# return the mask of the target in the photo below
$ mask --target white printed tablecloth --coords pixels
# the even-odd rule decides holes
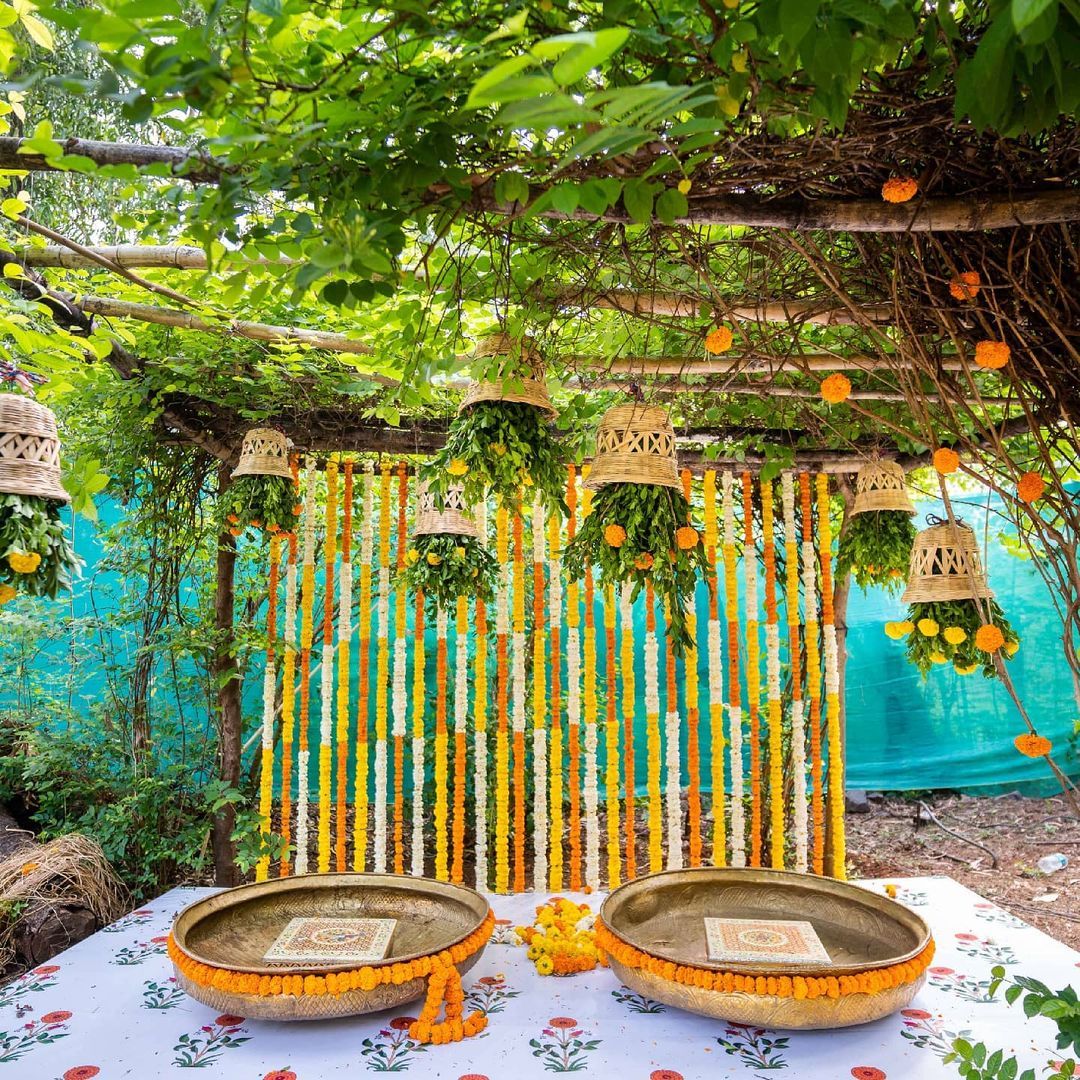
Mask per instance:
[[[409,1040],[405,1015],[390,1013],[305,1024],[279,1024],[217,1014],[185,996],[172,979],[164,943],[173,918],[183,906],[213,889],[175,889],[0,990],[0,1076],[52,1080],[180,1077],[195,1068],[228,1080],[308,1080],[389,1072],[449,1080],[527,1080],[565,1072],[621,1080],[703,1080],[716,1077],[905,1080],[958,1075],[940,1062],[954,1036],[963,1035],[1004,1049],[1038,1071],[1053,1057],[1054,1027],[1046,1018],[1025,1019],[1022,1010],[986,993],[994,965],[1061,987],[1080,978],[1076,953],[951,880],[937,877],[898,880],[898,898],[928,918],[939,947],[926,985],[908,1010],[873,1024],[832,1033],[764,1030],[697,1017],[630,993],[607,969],[567,978],[539,977],[512,939],[512,925],[530,920],[538,900],[532,895],[491,898],[499,923],[492,943],[466,978],[469,1007],[487,1010],[490,1025],[482,1036],[454,1045],[424,1048]]]

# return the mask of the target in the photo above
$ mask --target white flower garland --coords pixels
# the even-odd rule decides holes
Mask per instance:
[[[804,709],[800,687],[791,707],[791,740],[793,792],[793,811],[792,815],[795,853],[795,870],[805,873],[808,869],[808,816],[806,774],[806,747]],[[798,558],[798,542],[796,529],[794,489],[794,475],[790,472],[784,472],[781,477],[786,565],[796,566]],[[789,589],[787,600],[789,626],[794,629],[801,620],[797,583],[793,592]]]
[[[804,631],[808,654],[817,651],[819,636],[817,583],[816,576],[816,555],[815,544],[812,538],[801,542],[803,591],[806,614]],[[820,685],[821,674],[819,670],[808,670],[806,674],[808,685]],[[811,689],[811,698],[815,692]]]
[[[373,870],[377,873],[385,873],[387,868],[388,748],[385,729],[390,621],[389,603],[391,573],[389,563],[389,533],[390,495],[389,472],[384,468],[381,483],[380,518],[380,545],[378,579],[378,663],[376,675],[377,715],[381,712],[383,717],[383,731],[376,730],[375,751],[375,786],[373,834]]]
[[[533,831],[534,889],[542,890],[547,887],[548,873],[548,754],[546,722],[546,635],[542,622],[533,629],[533,776],[534,780],[533,803]],[[546,525],[543,502],[537,495],[533,503],[531,524],[534,572],[537,590],[543,593],[542,569],[546,559]],[[542,611],[543,596],[534,596],[534,606]]]
[[[297,603],[298,575],[296,562],[293,557],[288,557],[285,582],[284,655],[283,678],[291,678],[293,684],[287,693],[283,691],[282,726],[283,755],[288,755],[291,763],[291,754],[295,731],[295,710],[296,704],[295,685],[296,663]],[[286,852],[282,859],[287,863],[289,856]]]
[[[364,462],[362,477],[362,509],[360,521],[360,610],[369,617],[361,620],[358,628],[361,663],[369,663],[371,577],[374,541],[373,515],[374,505],[373,461]],[[353,871],[365,870],[369,813],[367,806],[369,763],[368,757],[369,741],[368,699],[358,701],[356,753],[356,769],[354,777],[353,814]],[[362,818],[359,809],[362,803],[364,807]]]
[[[308,869],[309,750],[305,749],[298,753],[298,789],[295,869],[297,874],[306,874]],[[302,557],[305,576],[309,577],[313,574],[315,541],[314,515],[315,509],[315,459],[309,455],[305,459],[304,517]],[[310,597],[309,602],[302,605],[301,648],[311,650],[313,631]],[[301,723],[309,718],[301,717]]]
[[[483,692],[478,684],[474,700],[474,781],[475,827],[474,844],[475,882],[477,889],[485,890],[489,887],[487,818],[488,796],[488,745],[486,725],[487,717],[487,637],[478,635],[476,660],[478,671],[482,670]],[[488,543],[488,523],[486,502],[481,502],[476,509],[476,519],[481,543]]]
[[[743,803],[745,790],[744,779],[742,727],[742,709],[732,704],[729,708],[731,795],[731,864],[735,867],[744,867],[746,863],[745,812]],[[735,529],[733,496],[734,474],[727,470],[723,475],[722,506],[724,529],[724,545],[729,548],[735,544]],[[737,616],[737,597],[730,595],[726,597],[729,623],[735,621],[733,616]]]
[[[550,882],[546,883],[537,879],[535,888],[561,889],[563,880],[563,837],[560,825],[563,820],[563,747],[565,743],[565,736],[561,729],[561,716],[552,716],[552,724],[560,722],[558,742],[553,741],[549,772],[550,805],[548,810],[551,833],[549,840],[551,855]],[[563,610],[562,562],[560,554],[561,519],[556,516],[552,518],[550,542],[548,594],[550,627],[563,629]],[[552,664],[562,664],[562,657],[555,655],[553,649]]]
[[[667,870],[681,869],[683,865],[682,809],[681,804],[681,770],[679,738],[681,725],[678,709],[670,709],[666,714],[665,748],[666,784],[667,849],[667,861],[666,866]]]
[[[649,873],[661,870],[662,836],[660,789],[660,752],[659,647],[658,639],[655,628],[650,629],[647,620],[643,646],[644,658],[644,690],[647,732],[647,780],[648,804]]]

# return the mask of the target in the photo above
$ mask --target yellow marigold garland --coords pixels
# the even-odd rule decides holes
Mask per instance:
[[[476,629],[475,633],[474,686],[473,714],[474,720],[474,806],[475,810],[474,841],[475,881],[477,889],[485,890],[489,887],[487,818],[488,800],[488,732],[487,727],[488,705],[488,622],[486,602],[478,596],[475,601]],[[485,544],[488,539],[487,504],[483,501],[477,508],[477,524],[480,537]]]
[[[322,631],[322,657],[320,671],[320,715],[318,774],[319,794],[317,853],[317,865],[319,874],[330,870],[331,838],[332,753],[333,731],[334,622],[335,576],[337,554],[337,520],[338,462],[331,458],[326,464],[326,478],[327,490],[325,514],[324,569],[324,605]]]
[[[338,642],[337,652],[338,666],[336,741],[335,856],[335,870],[342,873],[347,869],[346,856],[350,682],[350,652],[352,629],[352,537],[353,463],[348,461],[344,466],[341,562],[339,573],[339,611],[337,632]]]
[[[526,794],[525,771],[525,582],[523,536],[523,521],[520,513],[515,513],[513,521],[513,607],[512,672],[511,689],[512,693],[513,785],[513,892],[524,892],[526,887]]]
[[[759,715],[760,683],[760,641],[759,636],[756,546],[754,532],[751,475],[747,472],[742,473],[742,499],[744,538],[743,561],[746,589],[745,597],[746,617],[745,629],[747,648],[746,671],[747,701],[749,716],[751,800],[751,837],[750,866],[755,867],[761,866],[762,826],[761,756]]]
[[[623,754],[624,798],[623,816],[624,828],[624,857],[626,878],[631,881],[636,875],[636,784],[634,747],[636,710],[634,631],[632,597],[633,583],[623,583],[620,594],[620,652],[621,700],[623,716]]]
[[[793,824],[796,870],[805,873],[808,868],[808,835],[805,748],[805,726],[803,708],[801,637],[800,633],[799,552],[795,513],[794,478],[790,471],[782,474],[782,496],[785,544],[786,598],[789,641],[789,657],[792,689],[791,722],[793,813]]]
[[[806,654],[807,695],[809,702],[809,722],[811,741],[812,816],[814,829],[812,867],[815,874],[824,874],[824,843],[825,837],[822,752],[821,741],[821,663],[819,647],[818,598],[815,567],[816,559],[813,536],[813,519],[809,475],[801,472],[799,476],[802,524],[805,619],[804,633]]]
[[[423,876],[425,869],[424,815],[425,811],[424,788],[426,773],[426,703],[425,598],[422,589],[417,589],[414,599],[414,625],[411,752],[412,758],[411,873],[415,876]],[[445,813],[443,823],[443,836],[445,841]],[[437,620],[442,611],[441,605],[437,610]],[[436,696],[441,692],[437,685]]]
[[[376,667],[375,752],[375,777],[373,870],[377,873],[385,873],[387,866],[388,755],[388,696],[391,692],[389,644],[390,622],[391,494],[391,464],[385,461],[381,464],[380,495],[378,583],[379,588]]]
[[[362,484],[362,503],[360,556],[358,648],[358,686],[356,764],[354,777],[353,846],[352,869],[360,873],[365,870],[369,823],[369,742],[370,642],[372,619],[373,514],[374,496],[373,467],[371,462],[366,462],[364,468]]]
[[[800,1000],[824,997],[835,999],[856,994],[871,994],[909,984],[919,979],[932,962],[935,946],[932,940],[915,958],[901,963],[857,973],[832,976],[784,976],[729,972],[676,964],[636,949],[616,936],[598,917],[596,923],[596,941],[601,953],[625,966],[648,972],[668,981],[714,991],[790,997]]]
[[[464,596],[459,596],[456,601],[455,626],[454,749],[452,843],[450,878],[454,883],[462,883],[464,879],[464,847],[466,812],[468,681],[468,599]]]
[[[314,569],[314,528],[315,460],[309,455],[305,461],[305,485],[303,519],[304,539],[302,557],[300,653],[300,698],[296,846],[295,869],[298,874],[308,873],[309,750],[311,655],[313,639]]]
[[[567,629],[567,695],[569,820],[568,825],[569,860],[569,886],[572,891],[579,891],[582,887],[581,838],[581,763],[580,740],[581,700],[580,594],[578,581],[570,581],[567,585],[566,621]],[[576,535],[577,507],[576,468],[571,464],[568,468],[568,479],[566,501],[568,509],[567,526],[567,542]]]
[[[545,509],[543,500],[537,495],[532,506],[531,537],[533,552],[533,612],[532,731],[533,753],[533,881],[535,890],[546,888],[548,879],[548,769],[545,604],[545,574],[544,565],[546,557]]]
[[[561,554],[561,516],[553,513],[548,521],[550,638],[551,677],[550,681],[551,743],[549,750],[549,771],[550,789],[549,806],[550,834],[549,887],[557,891],[563,887],[564,860],[563,841],[564,756],[561,708],[562,682],[561,627],[563,616],[562,605]]]
[[[770,838],[770,858],[772,869],[784,869],[785,822],[784,803],[779,627],[774,519],[774,490],[772,481],[761,479],[760,486],[765,577],[767,711],[768,717]]]
[[[725,572],[725,612],[728,634],[728,680],[730,747],[732,788],[731,799],[731,864],[736,867],[744,867],[746,863],[746,843],[743,799],[745,770],[742,747],[742,718],[739,667],[739,624],[737,571],[734,514],[734,475],[728,470],[723,477],[724,560]]]
[[[274,707],[276,695],[276,653],[277,631],[276,617],[281,551],[281,537],[275,533],[270,539],[269,554],[270,563],[269,572],[267,617],[266,624],[267,643],[264,673],[264,702],[260,762],[260,793],[259,802],[260,830],[264,844],[270,833],[273,789]],[[268,878],[270,859],[268,853],[259,857],[256,867],[255,881],[264,881]]]
[[[716,496],[716,471],[710,469],[705,472],[703,480],[704,524],[704,538],[708,567],[709,611],[708,634],[708,675],[710,730],[710,773],[713,825],[711,845],[712,864],[720,867],[727,865],[725,795],[726,788],[724,754],[726,741],[723,730],[723,664],[721,630],[719,616],[719,586],[717,572],[717,553],[719,541]]]
[[[509,533],[508,510],[501,502],[496,513],[496,552],[500,570],[500,583],[496,603],[497,714],[496,747],[495,836],[495,892],[507,893],[510,887],[509,866],[510,795],[508,705],[509,683],[508,657],[509,613],[510,590]]]
[[[435,878],[445,882],[450,877],[448,816],[449,808],[449,776],[447,712],[448,650],[447,638],[448,613],[440,605],[436,615],[436,708],[434,777],[435,781],[435,797],[433,811],[433,823],[435,839]]]
[[[618,724],[616,692],[617,686],[615,635],[616,619],[616,602],[614,585],[607,585],[603,594],[603,612],[605,636],[605,674],[606,692],[605,741],[605,800],[608,888],[613,889],[621,885],[621,853]]]
[[[598,738],[597,661],[594,578],[591,565],[586,562],[583,589],[584,621],[583,630],[583,698],[584,766],[583,786],[585,845],[584,881],[587,888],[595,889],[600,887],[599,785],[598,778]],[[591,490],[585,489],[582,498],[582,516],[587,517],[591,507]]]
[[[404,749],[406,705],[407,623],[407,607],[404,596],[398,596],[395,589],[396,610],[393,673],[392,726],[394,764],[393,837],[394,873],[404,873]],[[402,460],[397,467],[398,484],[397,517],[396,570],[399,576],[405,565],[405,554],[407,542],[407,465]]]
[[[292,757],[295,727],[297,576],[298,546],[296,533],[289,533],[288,538],[288,558],[286,572],[285,601],[284,654],[282,681],[282,755],[280,824],[283,849],[279,869],[279,877],[288,876],[291,870],[290,852],[292,839],[291,825],[292,807]],[[292,463],[295,484],[297,477],[297,463],[294,457]]]
[[[685,653],[684,661],[687,725],[688,817],[688,828],[689,866],[694,867],[701,866],[702,859],[700,749],[699,740],[699,684],[697,638],[696,597],[695,602],[688,607],[687,628],[692,643]],[[691,498],[691,475],[689,470],[682,470],[681,477],[685,496],[689,502]]]
[[[644,660],[646,718],[646,776],[649,855],[648,864],[650,874],[663,869],[662,830],[660,706],[659,697],[659,646],[656,627],[655,596],[651,581],[647,581],[645,591],[645,627]]]

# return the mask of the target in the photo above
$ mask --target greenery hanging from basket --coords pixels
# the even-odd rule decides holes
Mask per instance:
[[[496,559],[484,544],[474,537],[442,533],[416,536],[406,551],[405,566],[398,576],[400,583],[410,590],[423,592],[426,606],[432,611],[440,607],[446,611],[452,611],[459,596],[477,597],[487,602],[493,601],[497,569]]]
[[[1007,620],[999,605],[992,599],[984,599],[991,621],[985,622],[974,600],[958,600],[917,602],[909,605],[907,621],[886,624],[886,634],[897,640],[906,639],[906,655],[925,678],[933,666],[951,664],[959,674],[969,674],[980,668],[985,678],[995,678],[994,653],[1000,651],[1007,660],[1019,649],[1020,639]]]
[[[250,429],[244,437],[239,463],[229,487],[218,503],[222,526],[238,537],[249,527],[261,529],[270,534],[278,532],[288,534],[296,531],[301,511],[295,478],[289,464],[287,437],[274,429]]]
[[[18,592],[55,598],[60,591],[70,589],[72,579],[81,562],[75,555],[66,529],[60,518],[60,501],[36,496],[13,494],[0,494],[0,605],[12,600]]]
[[[555,411],[543,381],[543,368],[537,351],[526,341],[516,341],[501,333],[483,340],[477,348],[477,355],[494,357],[498,365],[497,382],[480,381],[472,386],[448,433],[446,443],[424,474],[438,505],[451,486],[462,486],[468,504],[477,505],[493,494],[505,502],[513,512],[519,512],[523,498],[530,503],[534,494],[539,494],[549,512],[566,512],[564,497],[568,460],[566,448],[551,424]]]
[[[837,573],[841,577],[850,572],[858,586],[865,591],[872,586],[881,586],[894,593],[903,588],[912,547],[917,531],[909,513],[902,511],[879,510],[866,512],[849,518],[840,539],[837,561]]]

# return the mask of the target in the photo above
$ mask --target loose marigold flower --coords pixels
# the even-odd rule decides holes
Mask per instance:
[[[458,477],[466,475],[469,471],[469,466],[462,458],[454,458],[446,465],[446,470],[450,475]]]
[[[14,599],[17,594],[15,588],[9,584],[5,583],[0,584],[0,607]]]
[[[1014,744],[1017,750],[1025,756],[1033,758],[1043,757],[1049,754],[1052,748],[1052,744],[1050,740],[1042,736],[1032,733],[1025,733],[1014,738]]]
[[[710,331],[706,336],[704,346],[707,352],[714,354],[719,354],[728,350],[733,342],[733,332],[729,327],[722,325]]]
[[[841,373],[834,373],[825,378],[820,385],[820,393],[823,400],[830,404],[838,404],[846,400],[850,395],[852,387],[849,379]]]
[[[435,567],[440,565],[442,561],[441,557],[436,552],[429,552],[426,557],[426,560],[429,565]]]
[[[620,548],[626,539],[626,531],[621,525],[615,524],[610,524],[605,527],[603,535],[606,543],[613,548]]]
[[[967,665],[962,665],[954,664],[954,669],[958,675],[971,675],[977,668],[979,664],[974,663]]]
[[[7,557],[8,564],[15,573],[24,574],[30,574],[36,571],[41,564],[41,555],[36,552],[11,552]]]
[[[676,533],[676,543],[680,550],[690,550],[697,546],[700,538],[698,531],[691,526],[683,526],[678,529]]]
[[[937,472],[942,475],[948,475],[956,472],[959,467],[959,456],[957,452],[950,448],[943,447],[934,452],[933,459],[933,464]]]
[[[952,279],[949,285],[949,292],[954,299],[961,301],[969,301],[975,299],[981,287],[980,275],[974,271],[964,271]]]
[[[1046,483],[1038,473],[1029,471],[1022,474],[1017,484],[1017,496],[1022,502],[1030,503],[1040,499],[1046,489]]]
[[[975,637],[976,647],[982,651],[990,653],[997,651],[1005,644],[1005,638],[1000,629],[995,624],[983,624],[977,631]]]
[[[652,554],[646,552],[637,556],[634,563],[635,568],[639,570],[648,570],[652,568],[655,560]]]
[[[892,203],[903,203],[911,200],[918,191],[918,182],[912,177],[895,177],[885,181],[881,190],[881,194],[884,201]]]
[[[1004,367],[1010,359],[1011,351],[1008,345],[1004,342],[1000,341],[985,340],[977,343],[975,350],[975,361],[977,365],[985,369],[996,370]]]
[[[958,645],[963,643],[967,638],[967,632],[960,627],[956,626],[950,626],[945,629],[943,633],[944,640],[951,645]]]
[[[919,631],[923,636],[929,637],[933,637],[937,635],[939,631],[939,625],[935,620],[928,618],[921,618],[916,624]]]
[[[906,635],[901,623],[894,621],[885,622],[884,630],[887,636],[893,640],[899,640]]]

